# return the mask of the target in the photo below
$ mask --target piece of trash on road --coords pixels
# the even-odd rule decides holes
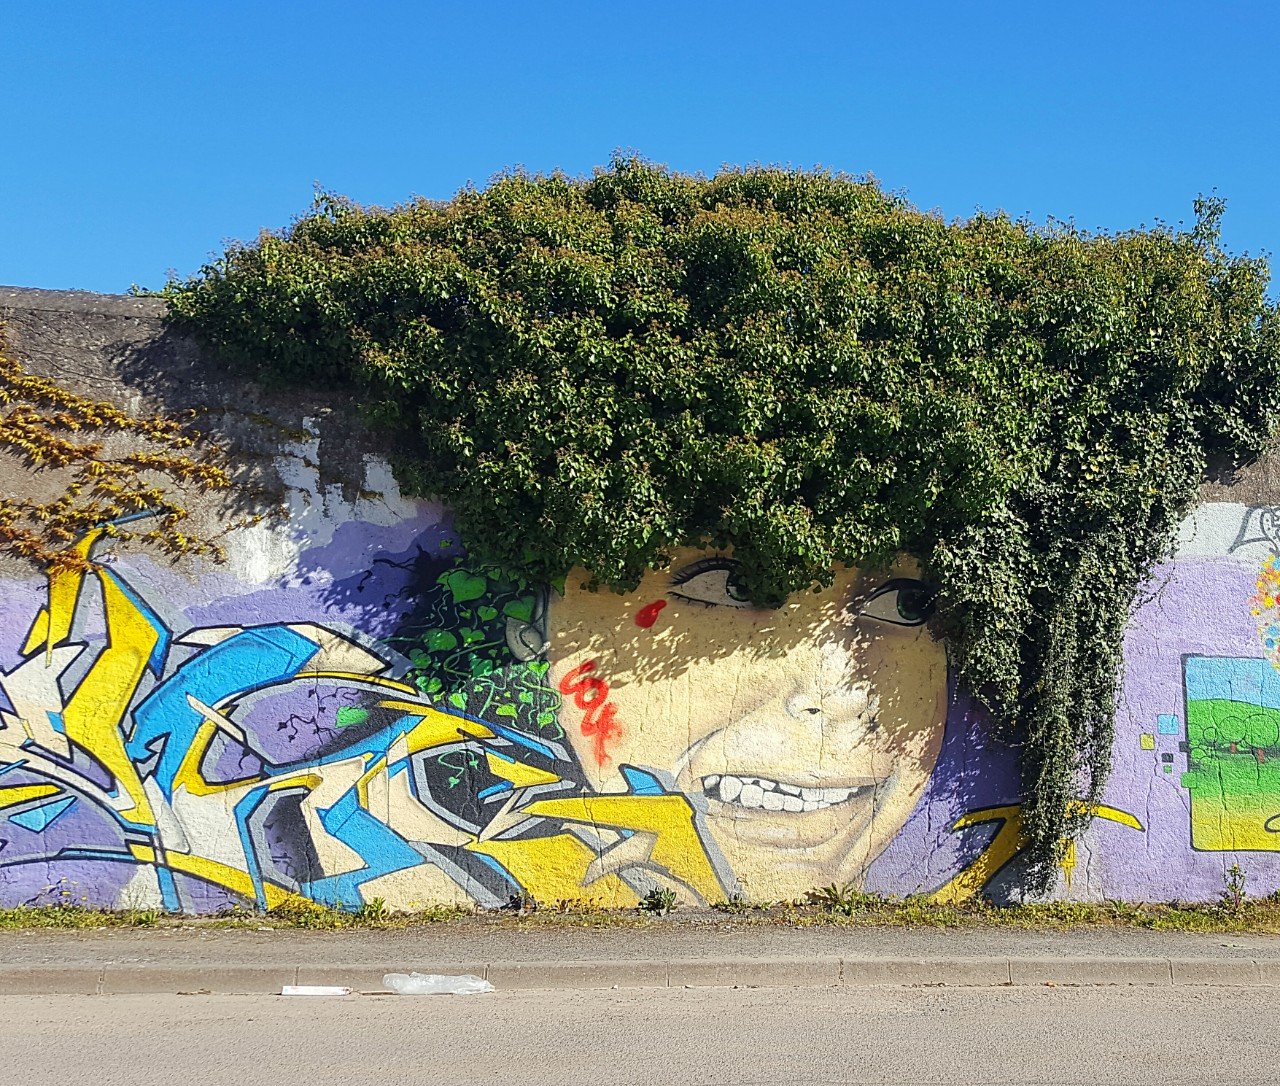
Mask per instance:
[[[282,996],[349,996],[353,990],[347,986],[308,985],[284,985],[281,992]]]
[[[470,974],[457,976],[426,974],[414,972],[409,974],[393,973],[384,975],[383,984],[394,993],[401,995],[470,995],[494,992],[494,986],[481,978]]]

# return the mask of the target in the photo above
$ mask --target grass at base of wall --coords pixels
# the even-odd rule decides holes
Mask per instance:
[[[970,929],[1063,930],[1085,928],[1179,931],[1211,933],[1280,933],[1280,896],[1209,904],[1180,903],[1060,902],[998,906],[979,901],[960,905],[937,905],[922,897],[895,898],[856,893],[831,893],[834,888],[812,892],[808,901],[759,904],[726,901],[709,909],[684,906],[662,917],[651,911],[605,908],[588,900],[542,904],[526,900],[501,910],[479,910],[464,906],[440,905],[409,912],[395,912],[376,900],[356,913],[313,905],[290,905],[265,912],[239,907],[210,917],[170,914],[158,909],[100,910],[72,904],[38,905],[0,909],[0,931],[136,929],[196,930],[227,929],[343,931],[388,930],[447,925],[483,932],[544,928],[598,928],[664,926],[712,926],[725,930],[751,926],[811,927],[840,926]]]

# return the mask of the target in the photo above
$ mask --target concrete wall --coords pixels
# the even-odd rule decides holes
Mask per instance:
[[[14,564],[0,568],[0,903],[67,901],[201,911],[301,897],[355,908],[378,897],[397,909],[465,899],[493,907],[516,895],[630,905],[655,885],[699,901],[788,898],[833,881],[948,900],[1018,896],[1017,778],[1012,751],[994,742],[949,677],[946,649],[929,635],[927,594],[909,562],[889,571],[842,571],[833,587],[766,613],[742,605],[730,555],[684,551],[629,596],[589,592],[572,576],[563,593],[498,580],[460,553],[446,510],[401,498],[375,439],[316,399],[268,395],[222,373],[187,342],[164,333],[155,301],[0,290],[0,313],[13,354],[76,389],[142,408],[208,407],[202,422],[233,448],[243,483],[233,498],[200,509],[205,531],[251,507],[268,519],[229,535],[227,564],[165,563],[129,546],[93,544],[94,568],[48,581]],[[1058,893],[1076,898],[1213,899],[1236,862],[1257,894],[1280,886],[1280,496],[1274,462],[1263,462],[1238,481],[1213,483],[1133,618],[1111,783],[1092,829],[1062,867]]]

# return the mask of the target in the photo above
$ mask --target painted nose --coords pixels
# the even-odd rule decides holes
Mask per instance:
[[[802,722],[811,721],[822,716],[823,708],[820,699],[815,695],[807,693],[794,693],[785,700],[785,711],[791,718]]]
[[[789,718],[800,723],[821,726],[824,730],[828,728],[841,728],[874,720],[879,708],[879,697],[864,684],[828,691],[807,684],[792,691],[783,702],[784,711]]]

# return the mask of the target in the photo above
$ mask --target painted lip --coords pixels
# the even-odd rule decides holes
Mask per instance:
[[[735,814],[760,812],[802,815],[822,811],[871,798],[879,787],[886,783],[883,779],[864,777],[816,786],[794,784],[758,774],[732,774],[710,774],[700,777],[698,781],[706,798],[718,801]]]

